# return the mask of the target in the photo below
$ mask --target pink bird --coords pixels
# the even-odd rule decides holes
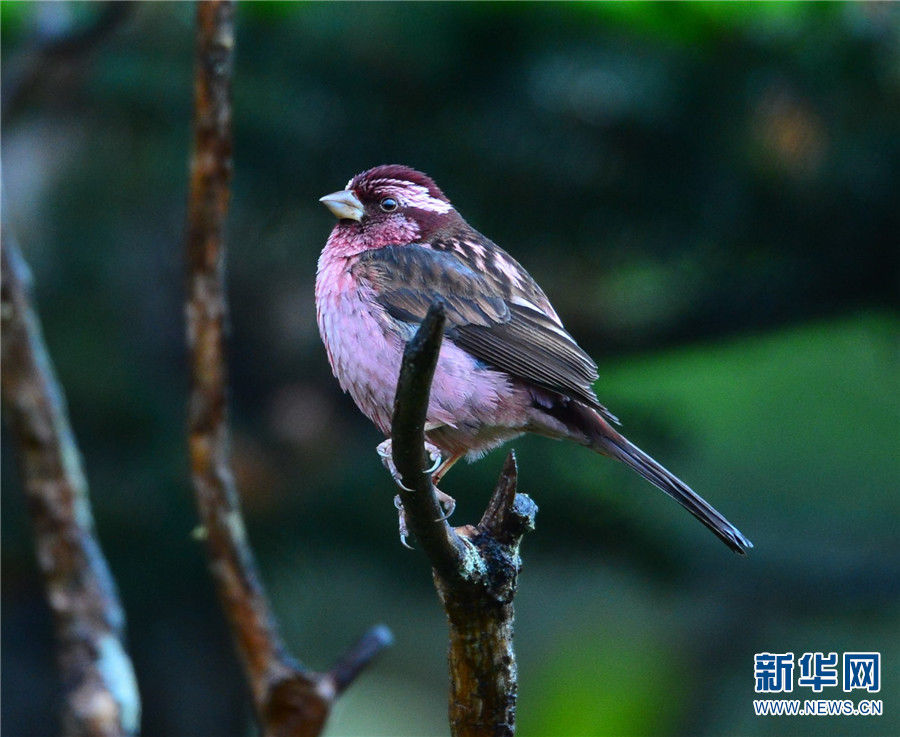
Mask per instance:
[[[411,338],[432,303],[442,302],[446,315],[445,335],[434,376],[425,431],[435,466],[431,469],[435,485],[456,461],[465,455],[471,460],[526,432],[574,442],[621,461],[677,501],[737,553],[744,553],[753,544],[697,493],[615,430],[619,420],[599,402],[591,386],[598,376],[596,365],[566,330],[544,292],[518,262],[467,223],[429,176],[404,166],[384,164],[352,177],[345,189],[322,197],[321,201],[338,219],[319,258],[316,285],[317,322],[333,373],[363,413],[388,437],[403,346]],[[378,451],[391,470],[389,437]]]

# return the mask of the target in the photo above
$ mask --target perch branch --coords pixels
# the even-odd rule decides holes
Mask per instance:
[[[58,657],[65,697],[63,713],[64,734],[70,737],[125,737],[139,732],[140,701],[132,665],[124,645],[124,615],[110,571],[95,536],[87,486],[78,449],[68,419],[63,392],[56,380],[30,292],[30,273],[10,233],[4,229],[2,255],[2,391],[4,407],[17,448],[34,529],[38,565],[42,574],[58,640]]]
[[[365,665],[391,642],[389,630],[380,626],[372,628],[328,673],[315,673],[301,666],[288,655],[262,587],[252,553],[247,540],[230,463],[225,346],[227,319],[224,230],[230,193],[231,165],[231,78],[233,62],[233,3],[222,1],[203,1],[197,5],[194,142],[191,161],[186,250],[188,291],[186,317],[191,380],[188,417],[189,445],[192,480],[205,536],[210,567],[248,679],[258,719],[265,737],[304,737],[320,734],[334,700],[349,684]]]
[[[476,561],[467,556],[467,546],[444,519],[429,473],[423,472],[430,464],[426,463],[424,430],[430,390],[440,348],[446,319],[443,307],[437,303],[431,307],[415,336],[410,340],[405,349],[400,372],[392,422],[392,451],[394,463],[402,478],[400,495],[410,528],[425,551],[435,570],[450,584],[464,583],[473,573],[466,568]]]
[[[517,691],[517,672],[513,645],[514,599],[521,562],[518,549],[524,533],[533,529],[538,506],[526,495],[517,493],[517,471],[514,455],[510,453],[483,517],[477,526],[450,527],[441,513],[424,455],[425,425],[431,383],[439,354],[445,320],[442,306],[435,303],[405,349],[398,382],[392,425],[392,457],[403,482],[399,492],[410,528],[432,564],[436,588],[448,618],[450,683],[449,710],[451,733],[456,737],[510,737],[514,734]]]

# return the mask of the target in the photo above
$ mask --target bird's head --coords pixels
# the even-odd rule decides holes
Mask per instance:
[[[459,216],[447,198],[430,177],[409,167],[398,165],[382,165],[363,172],[352,178],[343,190],[325,196],[319,199],[339,220],[329,240],[349,253],[392,245],[404,245],[422,240],[434,232],[454,222]]]

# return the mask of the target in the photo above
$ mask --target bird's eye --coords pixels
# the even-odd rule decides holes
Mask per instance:
[[[390,212],[394,211],[399,207],[398,203],[396,199],[390,197],[386,197],[381,200],[379,204],[381,209],[386,212]]]

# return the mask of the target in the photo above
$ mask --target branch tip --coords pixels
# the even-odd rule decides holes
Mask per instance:
[[[517,484],[518,470],[514,451],[510,451],[507,457],[490,501],[478,526],[497,540],[508,544],[527,531],[534,528],[534,519],[537,507],[528,495],[517,494]]]
[[[349,648],[339,661],[326,676],[332,682],[335,696],[340,695],[370,663],[378,655],[393,644],[394,640],[393,635],[388,627],[382,624],[378,624],[369,629],[356,643]]]

